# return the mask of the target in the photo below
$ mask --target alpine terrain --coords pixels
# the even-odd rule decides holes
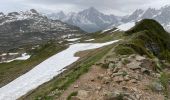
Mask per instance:
[[[62,11],[58,13],[56,13],[48,14],[47,16],[52,19],[57,19],[72,25],[78,26],[82,29],[87,32],[93,32],[100,31],[105,29],[109,29],[114,27],[118,27],[121,25],[129,23],[134,23],[139,21],[143,19],[149,18],[150,19],[154,19],[160,23],[167,31],[170,31],[170,19],[169,21],[170,13],[170,6],[165,6],[159,9],[151,8],[145,9],[147,10],[139,9],[135,10],[135,11],[128,15],[124,16],[109,15],[104,14],[93,7],[91,7],[80,12],[76,13],[70,13],[66,14]]]

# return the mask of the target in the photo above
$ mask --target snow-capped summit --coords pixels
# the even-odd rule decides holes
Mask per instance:
[[[60,13],[62,12],[55,14],[57,15],[53,14],[48,15],[49,18],[54,18],[60,20],[69,24],[77,26],[84,30],[88,32],[93,32],[105,29],[106,28],[111,25],[118,23],[118,18],[116,16],[112,15],[106,15],[100,12],[96,9],[94,7],[90,7],[90,8],[84,10],[77,13],[72,13],[66,14]],[[56,17],[51,17],[54,16]],[[61,17],[58,17],[59,16]]]
[[[30,43],[40,43],[43,41],[47,41],[51,39],[56,39],[60,38],[65,35],[80,35],[80,33],[84,33],[82,30],[77,27],[69,25],[58,20],[53,20],[49,19],[36,11],[37,10],[32,9],[24,12],[23,11],[19,12],[12,12],[5,15],[4,14],[0,14],[0,15],[4,17],[0,17],[0,50],[3,49],[10,48],[13,46],[17,46]]]
[[[135,11],[130,15],[126,17],[122,18],[121,22],[122,21],[124,23],[126,23],[134,21],[136,22],[142,19],[147,19],[145,18],[149,19],[153,19],[157,20],[160,24],[162,24],[167,31],[170,31],[170,6],[166,6],[159,9],[151,8],[149,8],[145,10],[139,9]]]
[[[52,13],[47,15],[48,17],[49,18],[55,20],[66,18],[66,14],[62,11],[61,11],[57,13]]]
[[[49,18],[56,19],[60,20],[69,24],[77,26],[84,30],[88,32],[94,32],[102,30],[108,29],[108,27],[118,27],[123,24],[128,25],[128,23],[137,22],[143,19],[154,19],[156,20],[163,25],[166,30],[170,31],[170,6],[166,6],[159,9],[151,8],[149,8],[144,10],[142,9],[138,9],[133,12],[131,12],[133,13],[128,15],[121,17],[123,16],[108,15],[104,14],[93,7],[91,7],[82,11],[78,12],[79,13],[74,13],[64,14],[64,12],[55,13],[48,15]]]

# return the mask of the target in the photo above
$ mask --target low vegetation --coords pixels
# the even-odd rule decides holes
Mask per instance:
[[[102,49],[96,50],[87,55],[85,58],[83,58],[79,61],[73,64],[74,65],[65,72],[57,77],[56,77],[52,80],[41,86],[37,89],[35,91],[29,92],[31,93],[26,96],[22,98],[26,99],[24,98],[31,99],[39,99],[52,100],[57,97],[61,95],[64,90],[65,90],[74,82],[83,74],[88,72],[89,68],[104,56],[112,47],[113,46],[107,46]],[[93,55],[93,56],[90,55],[94,54]]]
[[[157,57],[163,60],[165,60],[170,61],[170,45],[169,47],[170,41],[170,37],[169,33],[167,33],[159,23],[153,20],[149,19],[145,19],[136,24],[137,25],[124,33],[125,39],[122,43],[121,43],[115,48],[115,52],[118,54],[125,55],[129,54],[129,55],[133,53],[137,53],[141,55],[146,55],[151,58]]]
[[[30,70],[35,66],[42,62],[44,60],[58,52],[66,48],[65,46],[60,45],[53,42],[48,42],[47,44],[43,45],[42,44],[39,48],[32,50],[27,51],[31,56],[32,54],[31,58],[25,61],[15,61],[8,63],[1,63],[0,66],[0,87],[6,84],[23,74]]]

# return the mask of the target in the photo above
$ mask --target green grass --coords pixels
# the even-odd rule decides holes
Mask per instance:
[[[72,92],[67,98],[67,100],[71,100],[72,95],[73,96],[77,96],[78,92],[76,91],[74,92]]]
[[[89,42],[100,43],[109,41],[121,39],[123,38],[123,32],[117,31],[118,32],[106,33],[99,33],[101,32],[92,33],[82,39],[85,40],[90,39],[94,39],[96,40],[92,41]],[[80,41],[83,42],[85,41]],[[87,42],[86,40],[85,42]]]
[[[170,98],[170,94],[169,83],[168,85],[169,81],[169,77],[170,78],[167,73],[163,72],[162,71],[161,76],[159,79],[161,84],[164,88],[163,90],[165,97]]]
[[[52,100],[57,97],[61,95],[63,91],[64,90],[65,90],[74,82],[83,74],[88,72],[89,68],[104,56],[112,47],[113,46],[108,46],[106,47],[105,47],[99,51],[97,52],[93,51],[92,54],[89,54],[88,56],[84,58],[80,61],[79,61],[72,66],[73,67],[69,69],[63,74],[65,75],[60,74],[62,75],[58,77],[55,77],[54,79],[47,83],[41,86],[37,89],[36,90],[31,92],[26,96],[21,99],[41,99],[46,100],[46,98],[52,98]],[[51,95],[49,95],[55,91],[57,91],[56,94]],[[93,56],[90,55],[92,55],[93,53]]]
[[[169,47],[170,41],[170,37],[169,33],[167,33],[159,23],[153,20],[149,19],[145,19],[143,20],[136,24],[137,25],[124,33],[124,41],[123,41],[115,48],[115,52],[118,54],[123,55],[129,55],[133,53],[137,53],[141,55],[146,55],[151,58],[158,57],[159,59],[166,60],[170,62],[170,45]]]
[[[0,64],[0,86],[2,86],[6,84],[23,74],[30,70],[35,66],[42,62],[44,60],[58,52],[66,48],[67,47],[63,46],[53,43],[48,43],[46,44],[39,47],[41,48],[32,51],[32,50],[27,52],[30,52],[28,53],[32,55],[31,58],[25,61],[15,61],[8,63],[4,63]]]

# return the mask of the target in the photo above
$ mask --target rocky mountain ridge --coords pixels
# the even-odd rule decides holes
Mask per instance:
[[[160,23],[167,31],[170,31],[170,19],[169,21],[170,13],[170,6],[166,6],[159,9],[151,8],[145,9],[147,10],[139,9],[135,10],[132,14],[124,16],[108,15],[104,14],[93,7],[86,9],[77,13],[72,13],[66,14],[63,12],[55,13],[47,15],[48,17],[53,19],[57,19],[72,25],[78,26],[84,30],[88,32],[94,32],[98,31],[103,30],[112,26],[113,27],[118,27],[123,24],[134,22],[134,23],[139,21],[143,19],[154,19]]]
[[[19,12],[13,12],[6,14],[0,13],[0,49],[8,49],[17,47],[23,45],[40,43],[46,41],[53,39],[57,39],[62,37],[63,36],[67,37],[68,36],[75,36],[84,33],[86,33],[79,28],[74,26],[69,25],[58,20],[53,20],[49,19],[45,16],[42,15],[35,10],[33,9],[29,10],[31,11]]]

